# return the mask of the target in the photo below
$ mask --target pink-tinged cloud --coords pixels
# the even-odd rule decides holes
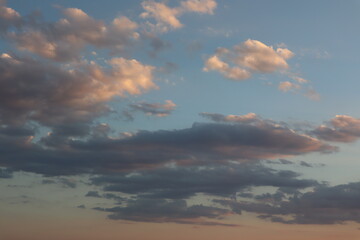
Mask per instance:
[[[287,91],[297,90],[301,88],[302,87],[298,84],[287,81],[279,83],[278,89],[283,92],[289,92]]]
[[[100,48],[108,49],[113,52],[123,51],[139,38],[139,33],[136,32],[138,24],[125,17],[119,17],[114,19],[111,23],[107,24],[102,21],[93,18],[80,9],[74,8],[65,8],[62,12],[65,17],[54,23],[40,21],[36,24],[9,10],[5,7],[0,7],[0,14],[7,26],[17,26],[16,31],[8,31],[8,29],[3,27],[3,31],[5,31],[5,36],[13,41],[19,49],[31,52],[43,57],[60,62],[76,60],[80,60],[80,53],[88,44]]]
[[[48,64],[33,59],[14,57],[4,53],[0,58],[0,68],[2,72],[0,79],[0,115],[3,123],[11,124],[16,123],[24,123],[31,120],[47,125],[53,125],[74,122],[88,122],[97,117],[110,111],[106,103],[116,96],[125,97],[128,95],[137,95],[149,90],[157,88],[156,84],[153,81],[153,73],[154,67],[145,65],[134,59],[114,58],[108,61],[109,66],[105,68],[100,66],[95,63],[89,63],[83,62],[75,65],[63,66]]]
[[[340,142],[353,142],[357,140],[360,136],[360,119],[355,118],[347,115],[336,115],[335,118],[313,130],[312,133],[319,138],[327,141]]]
[[[216,0],[189,0],[180,2],[180,6],[174,7],[168,7],[165,3],[161,2],[156,2],[152,0],[142,2],[142,6],[145,11],[139,15],[140,17],[146,19],[154,19],[155,23],[147,22],[147,25],[150,26],[153,31],[162,32],[166,32],[173,29],[177,29],[182,27],[183,25],[178,18],[185,13],[192,12],[206,14],[212,14],[217,5]]]
[[[258,72],[263,73],[272,73],[277,71],[286,70],[288,66],[287,60],[294,55],[289,49],[281,48],[274,49],[272,46],[268,46],[260,41],[248,39],[247,41],[233,47],[233,49],[219,48],[214,55],[208,58],[205,62],[204,71],[217,71],[227,78],[237,80],[242,80],[250,78],[252,73]]]

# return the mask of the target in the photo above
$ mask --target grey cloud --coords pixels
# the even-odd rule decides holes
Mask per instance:
[[[219,222],[209,222],[203,219],[220,219],[225,215],[230,213],[230,211],[226,209],[200,205],[194,205],[188,206],[185,200],[176,200],[154,199],[137,199],[133,200],[129,200],[126,206],[121,206],[103,209],[99,208],[96,209],[111,213],[108,217],[114,220],[124,220],[144,222],[171,222],[183,224],[209,225],[237,226],[232,224],[226,224]]]
[[[158,103],[153,103],[141,102],[134,104],[129,105],[132,110],[135,111],[139,111],[144,113],[148,115],[151,115],[161,117],[167,116],[173,112],[176,107],[176,103],[175,105],[171,100],[166,100],[164,104]]]
[[[360,136],[360,119],[355,118],[347,115],[336,115],[335,118],[313,130],[314,131],[310,132],[319,138],[327,141],[340,142],[352,142],[357,140]]]
[[[84,140],[68,139],[48,149],[38,143],[31,143],[32,137],[11,137],[0,135],[0,152],[1,156],[0,165],[11,167],[17,170],[29,171],[49,175],[69,175],[81,173],[103,173],[115,171],[127,171],[160,167],[170,163],[174,163],[180,166],[205,165],[216,163],[229,163],[230,161],[245,162],[250,160],[255,161],[262,159],[271,159],[283,156],[300,155],[313,152],[321,152],[325,153],[335,151],[335,147],[325,144],[318,140],[295,132],[290,129],[273,125],[265,125],[255,126],[247,124],[238,124],[234,125],[224,124],[201,124],[197,123],[190,128],[175,130],[164,130],[151,132],[147,131],[141,131],[132,135],[116,139],[103,137]]]
[[[6,168],[0,168],[0,179],[3,178],[12,178],[13,176],[13,170]]]
[[[121,58],[114,58],[110,60],[111,70],[102,68],[95,64],[81,64],[71,69],[66,69],[62,67],[27,58],[14,57],[7,54],[2,54],[0,60],[0,70],[2,73],[0,77],[0,116],[1,120],[4,124],[19,125],[23,124],[30,120],[39,122],[41,124],[49,126],[58,125],[56,132],[63,135],[67,132],[75,130],[84,132],[86,125],[82,126],[77,123],[87,123],[93,119],[109,112],[109,107],[105,104],[116,96],[126,96],[126,94],[139,94],[145,91],[156,87],[152,80],[152,67],[143,65],[135,60],[128,60]],[[126,68],[127,75],[126,80],[123,74]],[[142,74],[137,74],[139,70]],[[126,86],[123,81],[127,82]]]
[[[273,201],[259,202],[238,202],[227,200],[216,200],[214,201],[221,204],[221,205],[230,207],[237,211],[245,211],[257,213],[260,218],[270,220],[274,222],[279,222],[289,224],[339,224],[351,221],[359,223],[360,221],[360,183],[358,182],[328,187],[330,186],[319,186],[313,191],[308,191],[304,193],[296,192],[298,193],[288,195],[287,198],[278,198],[274,195],[266,195]]]
[[[213,121],[218,122],[240,123],[255,123],[260,122],[263,120],[255,114],[254,113],[250,113],[243,115],[226,115],[215,113],[209,113],[203,112],[205,113],[200,113],[199,115],[205,118],[207,118]]]
[[[298,174],[291,171],[278,171],[256,164],[231,164],[227,166],[218,165],[203,167],[187,167],[165,168],[151,170],[137,171],[131,174],[110,174],[92,178],[92,184],[103,186],[105,191],[111,191],[120,192],[128,194],[135,194],[149,198],[158,198],[181,199],[195,196],[200,193],[219,196],[228,197],[247,188],[255,186],[265,186],[282,187],[300,189],[318,185],[317,181],[305,179],[298,179]]]
[[[304,161],[301,161],[300,164],[301,166],[306,167],[312,167],[314,166]]]
[[[95,197],[100,198],[101,197],[99,193],[96,191],[90,191],[84,196],[89,197]]]
[[[59,181],[64,187],[71,188],[75,188],[77,186],[76,181],[75,181],[71,179],[65,178],[60,178]]]

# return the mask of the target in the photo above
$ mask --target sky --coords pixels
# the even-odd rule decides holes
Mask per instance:
[[[11,240],[91,240],[100,239],[159,240],[208,239],[287,240],[360,239],[360,207],[359,146],[360,131],[359,78],[360,2],[332,0],[304,1],[266,0],[144,0],[132,1],[0,0],[0,238]]]

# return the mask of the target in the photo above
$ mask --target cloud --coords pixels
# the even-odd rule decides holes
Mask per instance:
[[[214,9],[217,7],[217,4],[215,0],[189,0],[185,1],[182,1],[181,4],[184,10],[183,11],[193,12],[200,13],[213,14]]]
[[[29,58],[24,58],[2,54],[0,58],[0,69],[2,73],[0,77],[0,114],[1,122],[7,124],[22,124],[28,121],[35,121],[48,126],[83,122],[88,122],[97,117],[109,112],[109,107],[105,104],[117,96],[124,97],[128,95],[137,95],[149,90],[157,87],[153,81],[152,74],[154,67],[143,64],[134,59],[116,58],[109,59],[107,67],[102,67],[92,62],[89,63],[85,62],[69,67],[55,65]]]
[[[319,138],[327,141],[340,142],[353,142],[357,140],[360,136],[360,119],[355,118],[347,115],[337,115],[327,123],[318,127],[310,133],[313,134]]]
[[[207,72],[214,71],[219,73],[226,78],[231,80],[240,81],[248,79],[252,77],[252,75],[257,73],[264,74],[278,73],[286,76],[290,78],[290,81],[284,81],[279,84],[277,88],[281,91],[286,92],[293,91],[291,92],[307,91],[302,94],[313,100],[319,100],[319,94],[309,87],[305,90],[303,85],[311,83],[309,81],[292,72],[291,71],[288,62],[295,54],[287,48],[281,47],[275,48],[257,40],[249,39],[229,49],[221,47],[217,49],[215,53],[206,59],[204,63],[203,71]]]
[[[64,178],[60,178],[59,180],[60,184],[61,182],[63,186],[69,188],[75,188],[76,186],[76,181],[75,181],[72,179]]]
[[[3,178],[12,178],[13,176],[13,171],[11,169],[5,168],[0,168],[0,179]]]
[[[76,8],[67,8],[62,10],[64,18],[52,23],[46,22],[38,17],[35,21],[28,17],[23,17],[13,9],[4,6],[0,6],[0,17],[3,21],[0,25],[4,37],[12,41],[21,50],[25,50],[51,60],[62,62],[76,60],[80,60],[80,53],[86,45],[91,45],[95,47],[107,49],[113,52],[123,51],[139,38],[139,33],[136,32],[138,24],[123,16],[115,18],[111,23],[107,24],[102,21],[93,18],[80,9]],[[16,29],[9,30],[13,25]]]
[[[214,55],[208,58],[205,62],[204,71],[217,71],[227,78],[235,80],[242,80],[250,78],[252,73],[272,73],[274,72],[288,69],[288,65],[287,60],[291,58],[294,54],[289,49],[281,48],[274,49],[273,47],[256,40],[249,39],[244,42],[235,46],[231,49],[219,48]],[[235,67],[230,67],[231,63]]]
[[[18,12],[11,8],[6,7],[4,2],[0,2],[0,20],[1,18],[0,25],[0,32],[2,32],[2,33],[7,31],[9,27],[14,26],[19,27],[21,23],[21,16]]]
[[[283,82],[281,82],[278,87],[279,90],[285,92],[286,92],[290,91],[299,89],[302,87],[298,84],[297,84],[287,81]]]
[[[135,111],[139,111],[145,113],[145,114],[159,117],[163,117],[167,116],[173,112],[177,105],[170,100],[166,100],[164,104],[158,103],[151,103],[141,102],[134,104],[129,105],[131,109]]]
[[[200,116],[204,117],[216,122],[224,122],[243,123],[252,123],[257,121],[261,121],[255,113],[250,113],[243,115],[224,115],[216,113],[200,113]]]
[[[226,224],[219,222],[209,222],[203,219],[218,219],[223,216],[230,214],[231,212],[226,209],[201,205],[193,205],[189,206],[185,200],[176,200],[154,199],[137,199],[133,200],[129,200],[126,206],[122,207],[121,206],[103,209],[97,208],[99,210],[112,213],[108,217],[114,220],[124,220],[146,222],[156,222],[160,223],[167,222],[171,222],[183,224],[208,225],[237,226],[232,224]]]
[[[176,7],[169,7],[164,3],[160,2],[156,2],[151,0],[142,2],[142,6],[145,11],[139,15],[145,19],[154,19],[156,23],[146,22],[154,31],[165,32],[171,30],[181,28],[183,25],[178,18],[185,13],[192,12],[206,14],[213,14],[213,10],[216,8],[217,4],[215,0],[189,0],[180,2],[180,6]]]
[[[204,69],[202,69],[206,72],[211,71],[217,71],[219,72],[227,78],[229,79],[236,80],[242,80],[247,79],[251,77],[251,73],[245,69],[238,67],[230,67],[229,64],[221,60],[218,56],[214,55],[206,60]]]
[[[242,124],[196,123],[192,127],[178,130],[141,131],[128,135],[115,138],[110,138],[105,135],[101,137],[74,138],[63,135],[49,147],[45,147],[42,143],[53,136],[51,134],[42,141],[36,143],[32,142],[33,136],[9,136],[0,134],[0,152],[1,156],[0,165],[10,167],[14,169],[38,173],[48,176],[71,175],[83,173],[98,173],[121,172],[162,167],[171,163],[181,166],[198,166],[212,164],[223,164],[231,162],[245,162],[307,154],[307,153],[318,152],[326,153],[336,151],[336,147],[325,144],[317,139],[282,126],[265,122],[260,124]]]
[[[224,206],[228,206],[234,210],[232,211],[244,211],[257,213],[259,218],[272,220],[270,221],[291,224],[339,224],[351,221],[359,223],[360,221],[360,206],[359,202],[360,196],[360,183],[358,182],[328,187],[330,186],[320,186],[315,188],[314,191],[308,191],[304,193],[300,193],[300,192],[281,194],[281,191],[273,195],[269,194],[267,195],[270,201],[262,202],[254,202],[246,201],[238,202],[226,200],[216,200],[214,201]]]
[[[282,48],[278,48],[275,50],[272,46],[268,46],[260,41],[248,39],[248,40],[241,44],[234,47],[235,53],[234,59],[234,63],[240,66],[245,67],[251,70],[256,72],[267,73],[271,73],[279,70],[288,68],[288,64],[286,60],[290,59],[294,54],[288,49]]]
[[[298,179],[299,174],[291,171],[281,171],[272,169],[259,164],[224,164],[222,165],[212,165],[197,167],[166,167],[157,169],[137,171],[131,174],[124,173],[122,174],[108,174],[90,179],[93,184],[103,186],[105,191],[121,192],[127,194],[134,194],[148,198],[184,199],[193,197],[199,194],[206,194],[210,196],[214,196],[229,197],[250,187],[261,186],[284,187],[289,188],[300,189],[318,185],[317,181],[306,179]]]
[[[84,196],[89,197],[95,197],[100,198],[101,197],[99,193],[96,191],[90,191]]]

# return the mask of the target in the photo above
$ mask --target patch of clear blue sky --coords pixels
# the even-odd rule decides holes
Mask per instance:
[[[356,117],[360,117],[360,111],[356,106],[359,99],[359,44],[360,36],[358,28],[360,20],[360,1],[288,1],[284,0],[272,1],[249,0],[247,1],[225,0],[218,2],[218,7],[213,15],[185,14],[179,18],[184,25],[184,28],[159,35],[160,38],[170,43],[170,47],[159,53],[156,58],[150,57],[143,47],[131,56],[144,63],[160,67],[167,62],[174,62],[179,67],[173,74],[158,76],[176,83],[176,87],[159,81],[160,89],[113,105],[121,110],[127,102],[136,101],[163,102],[167,99],[172,100],[179,106],[173,115],[162,119],[158,119],[137,115],[137,119],[131,123],[121,123],[121,129],[125,130],[146,129],[150,130],[189,127],[194,121],[204,121],[198,116],[198,112],[214,112],[228,114],[243,114],[254,112],[266,118],[285,120],[289,118],[319,122],[326,120],[337,114],[348,114]],[[278,74],[269,74],[265,76],[255,74],[251,79],[239,82],[227,80],[215,72],[206,73],[202,71],[204,59],[213,53],[217,47],[229,48],[250,38],[261,41],[268,45],[284,44],[297,55],[289,61],[292,69],[306,79],[310,80],[313,87],[322,96],[320,101],[312,101],[299,94],[284,93],[277,91],[277,84],[287,78]],[[125,1],[105,0],[101,1],[67,0],[56,1],[30,0],[9,0],[8,5],[23,14],[28,13],[34,9],[39,9],[47,20],[53,21],[62,17],[55,5],[80,8],[95,18],[109,22],[115,17],[123,15],[137,22],[144,21],[138,17],[142,10],[140,1]],[[191,54],[186,50],[189,45],[196,43],[201,47]],[[171,6],[176,6],[178,1],[168,1]],[[267,85],[263,77],[272,82],[272,86]],[[322,58],[316,58],[319,53]]]

